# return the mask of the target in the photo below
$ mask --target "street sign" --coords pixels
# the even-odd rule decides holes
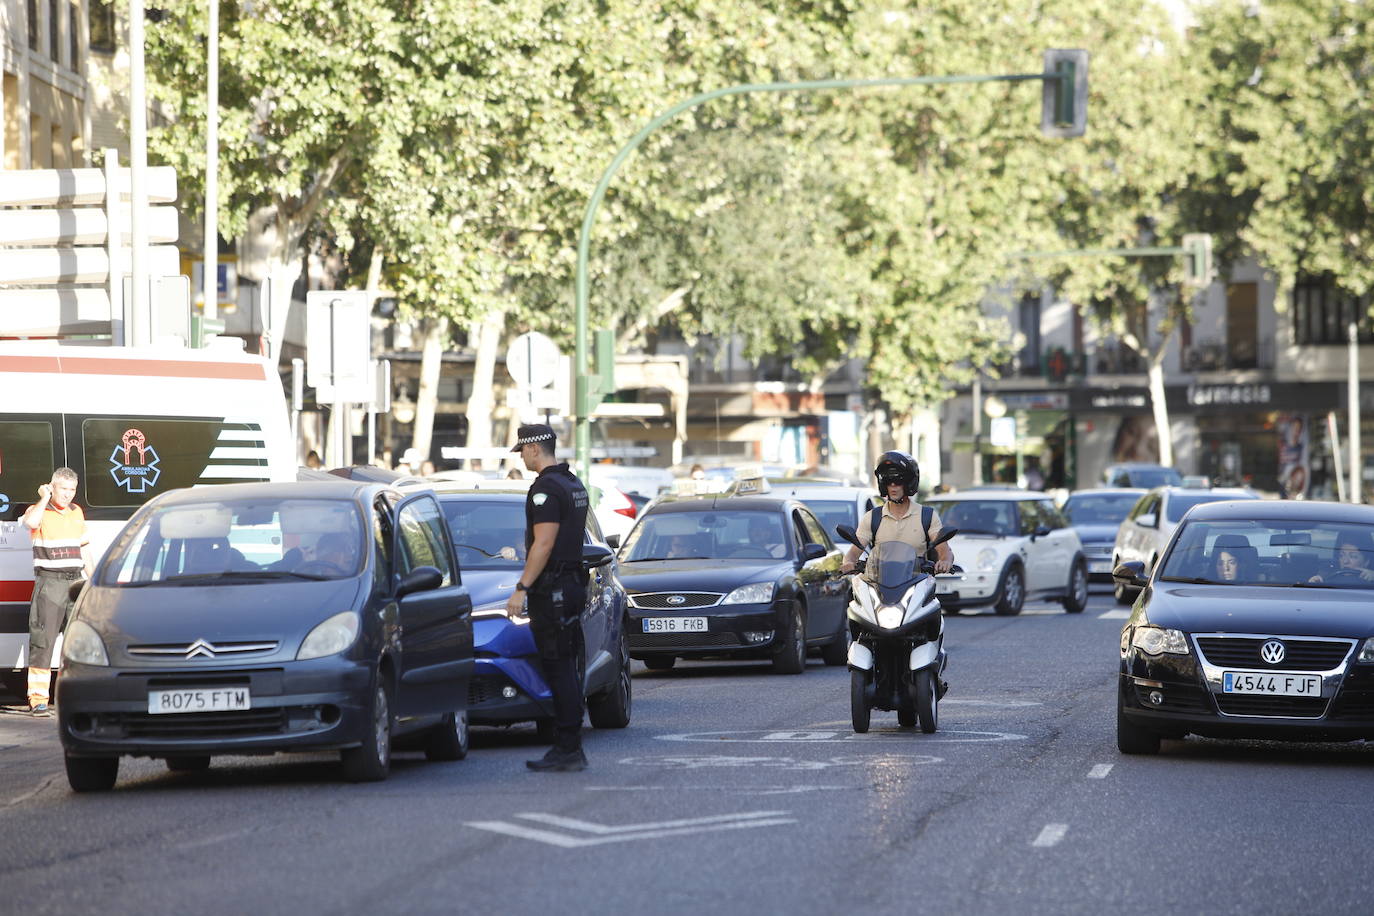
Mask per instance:
[[[511,377],[520,388],[543,389],[553,384],[557,376],[560,355],[556,344],[546,335],[536,332],[529,332],[516,337],[506,352],[506,367]]]
[[[1052,49],[1044,51],[1044,70],[1041,131],[1046,137],[1081,137],[1086,131],[1089,53],[1085,50]]]
[[[1014,416],[999,416],[990,419],[990,444],[995,447],[1004,448],[1014,448],[1016,444],[1017,421]]]
[[[370,295],[365,291],[313,291],[307,293],[307,383],[316,389],[316,400],[322,403],[370,403],[375,395],[375,385],[371,369]]]
[[[392,395],[391,380],[391,364],[389,360],[371,360],[371,366],[374,382],[374,392],[370,407],[371,412],[377,414],[385,414],[391,410],[391,399]]]

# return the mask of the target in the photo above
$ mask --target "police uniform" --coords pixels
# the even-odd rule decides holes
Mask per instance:
[[[589,502],[586,489],[565,462],[552,465],[541,471],[528,490],[525,506],[527,554],[534,541],[534,525],[541,523],[558,523],[559,527],[551,553],[544,569],[533,583],[527,583],[527,611],[546,680],[552,692],[556,726],[555,751],[566,754],[580,752],[583,711],[583,692],[579,671],[584,649],[581,615],[586,599],[588,576],[582,565],[582,548]],[[553,441],[554,435],[547,425],[522,426],[516,448],[532,442]]]

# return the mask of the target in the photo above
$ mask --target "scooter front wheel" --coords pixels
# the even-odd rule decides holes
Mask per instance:
[[[938,726],[938,685],[935,673],[928,668],[916,673],[912,688],[915,708],[921,731],[926,734],[936,733]]]
[[[866,695],[867,691],[868,677],[867,673],[862,671],[851,671],[851,713],[853,728],[856,733],[868,733],[870,725],[871,712]]]

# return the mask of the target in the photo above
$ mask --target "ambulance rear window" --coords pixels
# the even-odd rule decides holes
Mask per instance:
[[[26,507],[38,499],[38,487],[50,481],[53,471],[61,464],[55,461],[53,432],[54,424],[50,419],[0,419],[0,521],[16,521]]]
[[[82,419],[81,424],[82,447],[86,473],[82,483],[86,502],[97,514],[102,509],[137,507],[158,494],[174,489],[214,483],[267,481],[269,477],[268,459],[261,431],[255,424],[234,423],[215,418],[191,419],[126,416]]]

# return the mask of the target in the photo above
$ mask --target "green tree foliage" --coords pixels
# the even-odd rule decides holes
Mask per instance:
[[[1191,41],[1195,64],[1207,87],[1195,109],[1194,119],[1205,135],[1227,253],[1234,256],[1248,250],[1279,276],[1281,293],[1300,272],[1332,275],[1341,287],[1358,296],[1374,290],[1374,220],[1374,187],[1368,165],[1374,155],[1374,111],[1368,91],[1374,72],[1374,5],[1367,2],[1312,2],[1308,0],[1267,0],[1259,4],[1217,3],[1198,7],[1199,22]]]

